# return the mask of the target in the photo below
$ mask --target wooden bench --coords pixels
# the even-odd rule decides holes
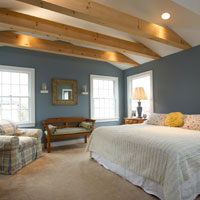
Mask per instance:
[[[51,145],[50,147],[51,140],[62,139],[68,138],[72,138],[84,136],[85,138],[85,143],[87,143],[87,138],[92,132],[94,130],[95,120],[83,118],[84,117],[76,117],[72,118],[50,118],[44,121],[42,121],[42,123],[44,127],[45,134],[44,135],[44,146],[46,150],[46,147],[49,154],[51,151]],[[88,130],[83,130],[83,132],[79,132],[82,131],[80,127],[78,133],[74,133],[75,130],[76,131],[79,126],[79,124],[82,122],[90,122],[91,124],[91,129],[87,131]],[[65,132],[65,130],[67,131],[69,130],[69,132],[72,131],[73,133],[61,134],[52,134],[49,128],[49,125],[54,125],[56,126],[56,130],[63,131]],[[69,128],[71,129],[67,129],[65,128]],[[77,128],[76,129],[72,129],[75,128]],[[48,144],[48,149],[47,147]]]

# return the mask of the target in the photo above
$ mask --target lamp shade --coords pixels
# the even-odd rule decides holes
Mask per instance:
[[[133,96],[133,100],[147,100],[147,97],[145,91],[143,87],[139,87],[135,88]]]

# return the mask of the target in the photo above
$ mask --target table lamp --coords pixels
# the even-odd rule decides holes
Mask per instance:
[[[139,100],[138,103],[137,111],[138,113],[138,118],[142,118],[142,108],[140,99],[141,100],[147,100],[147,97],[145,91],[143,87],[138,87],[134,89],[133,100]]]

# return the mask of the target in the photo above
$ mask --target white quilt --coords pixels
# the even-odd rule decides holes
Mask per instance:
[[[166,200],[181,200],[181,186],[183,182],[191,178],[192,175],[200,171],[200,131],[195,131],[179,128],[175,128],[160,126],[156,126],[144,124],[139,124],[135,125],[129,125],[102,127],[95,129],[90,138],[87,148],[87,150],[94,152],[101,156],[103,158],[121,166],[137,174],[153,181],[161,185],[163,189],[164,196]],[[200,190],[200,181],[199,183],[199,192]]]

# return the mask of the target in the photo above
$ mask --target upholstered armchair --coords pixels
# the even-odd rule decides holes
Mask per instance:
[[[13,174],[20,169],[33,161],[42,155],[42,146],[41,144],[42,130],[38,129],[18,129],[16,125],[10,121],[2,120],[0,122],[0,173],[5,174]]]

